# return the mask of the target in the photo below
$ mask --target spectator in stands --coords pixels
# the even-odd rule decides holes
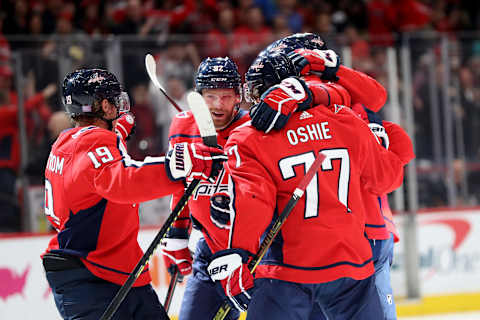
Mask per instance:
[[[294,33],[290,27],[289,27],[287,19],[282,15],[278,15],[274,17],[273,22],[273,39],[276,40],[286,37]]]
[[[299,10],[299,6],[296,0],[280,0],[276,1],[277,5],[277,11],[276,15],[284,16],[287,21],[288,27],[295,33],[301,32],[303,27],[303,17]]]
[[[47,134],[41,142],[33,148],[29,148],[29,161],[26,170],[26,172],[29,177],[29,184],[34,185],[44,185],[44,171],[52,145],[61,132],[73,126],[69,116],[63,111],[56,111],[49,117],[47,125]]]
[[[169,129],[172,119],[178,111],[172,105],[165,97],[162,93],[161,93],[152,85],[150,84],[149,93],[151,104],[155,117],[157,132],[157,144],[160,152],[165,152],[168,146],[167,143]],[[186,98],[187,92],[187,88],[184,82],[177,74],[171,74],[164,78],[164,86],[169,95],[177,104],[182,110],[187,110],[189,109]]]
[[[18,111],[17,104],[18,100],[16,92],[12,91],[12,79],[13,73],[9,65],[1,65],[0,68],[0,182],[0,217],[0,231],[20,231],[21,224],[19,211],[15,201],[16,197],[16,180],[20,166],[20,155],[18,115]],[[45,99],[49,97],[55,92],[55,88],[47,87],[44,91],[30,98],[24,102],[25,115],[42,109]],[[32,127],[28,126],[26,132],[32,132]]]
[[[128,150],[129,155],[134,159],[139,160],[143,159],[147,156],[153,154],[158,154],[165,150],[157,149],[156,140],[157,136],[155,119],[155,115],[152,110],[153,108],[148,97],[148,89],[146,84],[139,84],[130,90],[135,112],[135,122],[136,124],[134,132],[127,142]]]
[[[315,20],[314,28],[312,32],[320,35],[323,40],[328,44],[328,48],[333,50],[338,53],[340,53],[341,49],[339,41],[339,36],[336,32],[333,24],[331,21],[331,16],[329,13],[321,12],[316,15]]]
[[[11,35],[20,34],[28,34],[29,24],[29,8],[27,0],[19,0],[14,2],[14,12],[9,13],[6,18],[3,30],[4,34],[13,34]]]
[[[234,30],[234,41],[230,57],[237,62],[238,67],[240,74],[245,74],[247,67],[254,59],[260,51],[273,41],[273,34],[271,28],[266,25],[260,8],[253,6],[247,10],[245,18],[247,22],[240,25]]]
[[[394,36],[396,24],[396,20],[395,11],[391,4],[392,0],[373,0],[368,3],[367,7],[368,17],[368,31],[371,44],[375,46],[390,46],[394,44]]]
[[[76,29],[73,24],[74,8],[72,7],[61,12],[57,21],[56,34],[62,37],[55,42],[57,49],[57,53],[69,59],[72,64],[69,69],[76,69],[82,66],[91,63],[95,62],[90,60],[94,57],[92,57],[92,47],[93,43],[89,39],[87,34],[81,30]]]
[[[200,62],[200,57],[194,44],[172,36],[168,42],[165,49],[155,56],[157,64],[157,77],[161,83],[165,83],[167,77],[174,76],[183,81],[186,88],[192,88],[195,71]]]
[[[233,31],[235,24],[235,17],[233,9],[229,7],[221,9],[218,15],[217,27],[215,27],[207,33],[205,41],[203,45],[203,56],[210,57],[224,57],[229,55],[229,52],[233,44]]]
[[[80,5],[83,12],[80,22],[80,27],[81,25],[82,30],[91,35],[98,34],[103,34],[107,33],[107,28],[103,21],[102,16],[103,18],[103,13],[100,9],[104,8],[100,6],[100,0],[83,0]]]

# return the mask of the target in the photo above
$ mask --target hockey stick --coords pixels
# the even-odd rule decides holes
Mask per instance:
[[[249,271],[253,274],[256,268],[261,261],[289,215],[299,200],[303,195],[306,188],[320,167],[325,157],[321,152],[311,166],[294,191],[285,207],[279,216],[275,221],[271,229],[267,234],[265,238],[262,242],[254,258],[249,262],[248,267]],[[231,309],[231,306],[226,299],[218,310],[213,320],[222,320],[227,316]]]
[[[154,58],[151,54],[147,54],[145,57],[145,64],[147,72],[151,81],[153,82],[154,86],[160,90],[171,104],[177,109],[177,111],[181,112],[183,111],[181,107],[167,94],[165,90],[159,82],[157,77],[156,74],[156,63]]]
[[[168,313],[173,296],[176,286],[177,282],[181,282],[183,281],[183,277],[180,273],[179,269],[175,264],[173,268],[175,270],[171,276],[171,278],[170,283],[168,289],[165,299],[164,306],[165,311]]]
[[[125,298],[131,288],[140,275],[162,239],[168,231],[200,183],[200,179],[194,179],[189,185],[183,195],[177,203],[160,230],[134,269],[112,300],[100,319],[103,320],[110,320],[118,308]],[[217,146],[216,131],[209,111],[201,95],[196,92],[192,92],[187,96],[187,100],[193,114],[202,138],[205,145],[212,146]]]

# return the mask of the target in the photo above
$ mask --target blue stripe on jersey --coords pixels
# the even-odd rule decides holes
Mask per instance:
[[[107,270],[113,272],[125,275],[130,275],[130,273],[129,272],[125,272],[108,267],[95,263],[87,259],[85,259],[87,262],[93,265],[94,265],[99,268]],[[149,268],[147,267],[145,267],[143,271],[140,273],[142,274],[149,271]]]
[[[201,138],[201,135],[200,134],[196,135],[180,134],[177,134],[170,136],[168,140],[170,141],[172,139],[177,137],[194,138]]]
[[[383,228],[387,226],[384,224],[379,225],[369,224],[365,224],[366,227],[373,228]]]
[[[270,262],[277,263],[283,263],[283,244],[284,242],[282,234],[282,230],[280,229],[277,235],[274,239],[270,247],[262,260],[260,264],[270,264]],[[278,217],[278,209],[276,207],[273,215],[272,220],[267,228],[260,238],[262,242],[266,236],[273,226]]]
[[[294,269],[305,270],[309,270],[313,271],[318,270],[323,270],[336,267],[343,265],[349,265],[354,267],[361,268],[368,264],[368,263],[372,262],[372,257],[364,262],[359,264],[347,261],[342,261],[328,265],[324,266],[316,267],[305,267],[288,264],[286,264],[279,262],[272,261],[269,263],[264,265],[273,265],[285,267]]]
[[[59,246],[59,252],[82,257],[85,258],[89,252],[95,250],[97,246],[98,237],[107,203],[107,199],[101,199],[98,203],[91,207],[74,213],[70,211],[70,216],[65,225],[65,228],[57,235]]]

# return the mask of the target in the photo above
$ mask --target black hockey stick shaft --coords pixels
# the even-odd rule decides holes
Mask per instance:
[[[177,265],[173,265],[173,273],[171,276],[170,284],[169,285],[165,299],[164,304],[165,311],[168,313],[173,297],[177,282],[181,282],[183,278],[181,274]]]
[[[303,195],[306,188],[320,167],[326,156],[320,153],[311,166],[294,191],[287,204],[279,216],[275,221],[272,227],[262,242],[254,258],[249,262],[248,267],[250,273],[254,273],[256,268],[266,253],[289,215],[299,200]],[[218,310],[213,320],[223,320],[227,316],[231,309],[231,306],[226,299]]]

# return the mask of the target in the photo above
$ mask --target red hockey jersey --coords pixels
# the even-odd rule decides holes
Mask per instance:
[[[373,193],[380,194],[392,191],[401,184],[406,160],[383,148],[377,141],[366,124],[348,108],[340,106],[335,108],[315,108],[293,115],[284,129],[266,135],[247,124],[233,131],[226,146],[226,150],[230,156],[226,168],[231,177],[230,185],[232,198],[233,218],[229,243],[224,247],[241,248],[255,254],[258,249],[260,241],[271,223],[285,206],[295,188],[320,151],[327,157],[323,162],[320,170],[308,186],[304,196],[294,208],[256,272],[256,278],[270,278],[303,283],[317,283],[331,281],[343,277],[363,279],[374,273],[371,249],[364,235],[365,217],[361,186]]]
[[[210,219],[210,198],[214,193],[228,190],[228,178],[223,169],[213,184],[206,181],[202,181],[196,191],[182,211],[173,226],[177,228],[189,228],[191,220],[190,215],[199,223],[208,245],[212,251],[218,251],[221,247],[220,243],[225,243],[228,238],[228,230],[217,227]],[[189,111],[177,114],[171,124],[169,134],[169,145],[182,142],[197,142],[202,141],[192,113]],[[217,131],[217,137],[218,145],[224,146],[232,130],[250,119],[246,111],[240,110],[230,125],[223,129]],[[183,191],[174,194],[171,203],[172,209],[183,194]]]
[[[139,226],[138,204],[142,202],[183,190],[183,184],[179,182],[171,182],[167,177],[164,165],[164,157],[148,157],[143,161],[134,161],[128,156],[124,142],[113,132],[94,126],[74,128],[63,132],[52,147],[45,172],[45,212],[50,222],[59,233],[51,239],[46,252],[56,252],[79,256],[89,270],[98,277],[117,284],[123,284],[144,253],[137,242]],[[147,266],[133,286],[147,285],[151,281]]]

